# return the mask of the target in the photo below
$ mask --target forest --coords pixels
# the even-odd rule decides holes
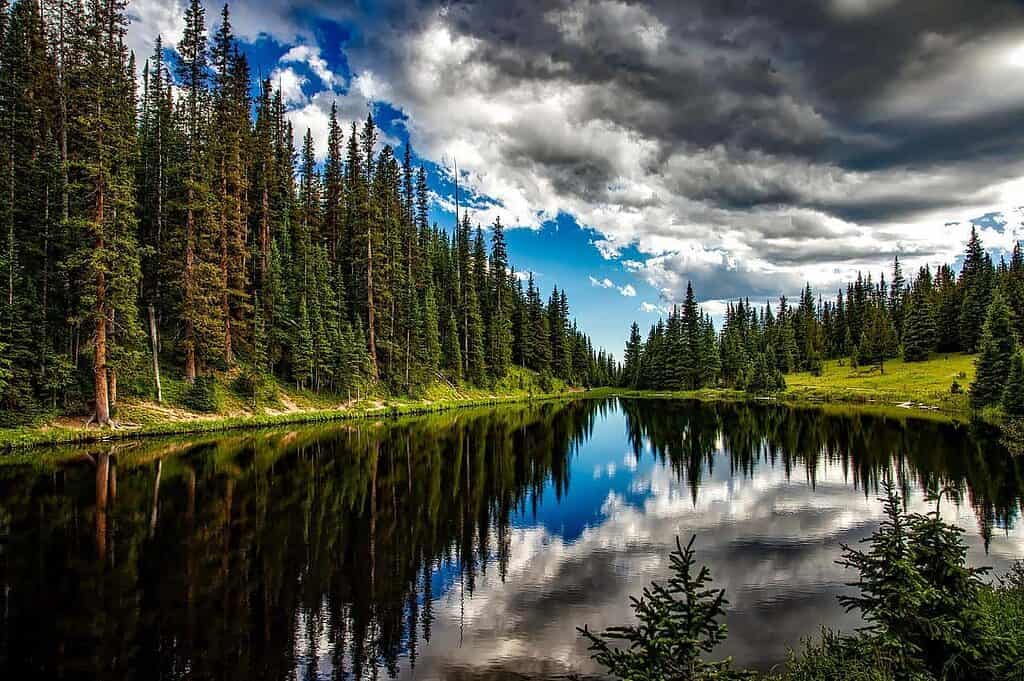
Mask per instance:
[[[795,306],[782,296],[774,307],[770,301],[759,307],[746,300],[728,304],[721,333],[716,333],[711,318],[699,307],[691,285],[681,306],[674,306],[667,319],[653,324],[645,340],[637,323],[633,323],[624,354],[622,385],[632,388],[687,390],[723,386],[758,393],[778,392],[786,387],[784,375],[793,372],[821,373],[823,360],[848,361],[851,367],[885,372],[885,361],[901,357],[906,362],[924,362],[936,353],[976,353],[977,374],[969,390],[972,409],[1001,407],[1008,416],[1024,416],[1024,357],[1021,352],[1024,335],[1024,252],[1017,241],[1008,264],[1003,258],[995,265],[973,227],[958,274],[950,264],[940,265],[935,271],[924,265],[908,281],[896,256],[890,279],[859,275],[832,299],[822,299],[807,285]],[[952,390],[969,388],[955,384]]]
[[[155,49],[140,66],[124,44],[128,19],[124,0],[0,0],[0,135],[2,139],[0,355],[0,411],[9,422],[56,410],[89,414],[100,426],[113,422],[119,394],[160,399],[159,369],[183,375],[201,400],[217,377],[232,374],[255,395],[277,379],[301,389],[341,394],[360,387],[411,395],[434,381],[490,386],[515,364],[580,385],[608,384],[616,370],[612,356],[597,350],[572,319],[566,294],[556,288],[545,298],[530,274],[525,278],[510,266],[502,224],[475,228],[464,210],[449,229],[428,222],[430,196],[424,167],[414,167],[408,142],[401,153],[381,141],[372,114],[347,129],[332,110],[326,159],[318,163],[310,131],[294,131],[280,91],[268,80],[254,83],[250,65],[233,34],[227,5],[211,31],[199,0],[188,3],[182,40],[172,51],[156,36]]]

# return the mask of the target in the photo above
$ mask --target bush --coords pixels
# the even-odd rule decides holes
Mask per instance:
[[[765,681],[934,681],[919,675],[901,676],[891,667],[879,662],[879,651],[871,641],[864,637],[853,635],[845,635],[825,629],[819,642],[806,641],[801,651],[790,651],[784,671],[768,676]]]
[[[1024,562],[1017,565],[993,587],[982,579],[988,570],[968,567],[962,529],[942,522],[938,494],[928,495],[936,510],[923,514],[903,512],[904,504],[891,482],[886,482],[883,499],[886,518],[860,551],[844,545],[841,565],[858,570],[858,596],[839,596],[840,603],[849,610],[858,610],[868,626],[851,635],[824,630],[820,643],[807,642],[802,653],[791,653],[785,668],[765,678],[781,681],[1024,681]],[[726,604],[723,590],[709,589],[710,573],[705,566],[694,576],[693,539],[684,550],[678,543],[671,557],[674,575],[665,586],[654,584],[632,603],[639,626],[613,627],[600,634],[579,630],[589,641],[592,657],[614,677],[631,681],[677,680],[682,681],[717,681],[755,678],[747,672],[732,670],[729,660],[711,663],[705,659],[726,636],[726,625],[719,623]]]
[[[670,556],[673,575],[665,585],[654,583],[644,589],[641,597],[633,600],[632,606],[640,626],[612,627],[602,633],[592,633],[586,626],[577,630],[588,640],[593,659],[618,678],[640,681],[670,679],[693,681],[728,681],[754,678],[751,673],[732,670],[730,659],[710,663],[702,658],[726,638],[727,626],[717,620],[724,617],[727,602],[723,589],[707,589],[711,579],[710,569],[703,565],[695,575],[694,536],[684,549],[677,538],[677,549]],[[628,643],[628,648],[611,646],[616,640]]]
[[[246,399],[247,403],[252,407],[275,402],[277,397],[275,384],[271,377],[264,373],[254,369],[247,369],[239,375],[234,384],[235,391]]]
[[[994,681],[1005,679],[1024,654],[990,625],[983,616],[979,601],[987,587],[982,578],[989,569],[968,567],[966,561],[967,547],[962,538],[963,530],[942,520],[940,509],[941,494],[930,494],[928,500],[935,503],[935,510],[924,514],[907,514],[892,482],[884,483],[884,506],[886,519],[866,542],[869,549],[862,551],[844,545],[840,564],[859,571],[858,581],[850,584],[861,589],[858,596],[839,596],[840,603],[849,611],[858,610],[869,626],[863,632],[878,646],[880,662],[905,674],[952,681]]]
[[[199,376],[191,386],[187,389],[182,398],[182,405],[192,411],[202,413],[214,413],[220,410],[220,398],[216,376]]]
[[[964,393],[963,387],[958,381],[954,380],[950,386],[950,393],[954,395],[959,395]]]

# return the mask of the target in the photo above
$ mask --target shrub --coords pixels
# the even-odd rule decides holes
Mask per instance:
[[[967,567],[963,530],[942,521],[939,504],[942,494],[929,494],[936,509],[925,514],[908,514],[892,482],[885,482],[883,501],[886,518],[861,551],[844,545],[841,565],[858,570],[858,596],[840,596],[840,603],[850,610],[858,610],[868,626],[851,635],[824,630],[820,643],[808,642],[800,653],[791,652],[785,668],[764,678],[780,681],[1024,681],[1024,563],[1019,563],[993,587],[982,579],[988,570]],[[754,678],[750,673],[733,670],[729,660],[710,662],[704,659],[726,636],[725,624],[719,623],[727,603],[722,590],[708,589],[711,576],[706,566],[696,572],[692,539],[684,550],[678,542],[671,556],[673,576],[666,585],[653,584],[631,603],[639,625],[612,628],[600,634],[578,629],[589,640],[592,657],[614,677],[631,681],[717,681]]]
[[[958,381],[954,380],[950,386],[950,393],[954,395],[959,395],[964,393],[963,387]]]
[[[862,551],[844,545],[840,564],[859,571],[858,581],[850,584],[860,589],[858,596],[839,596],[840,603],[849,611],[858,610],[868,625],[865,631],[879,647],[879,661],[907,674],[918,674],[948,681],[976,681],[1006,679],[1011,666],[1019,661],[1021,653],[996,634],[982,616],[979,601],[986,586],[982,578],[989,569],[967,567],[963,529],[943,522],[940,510],[941,494],[929,494],[929,501],[935,503],[935,510],[924,514],[906,514],[893,482],[885,482],[883,499],[886,519],[866,542],[869,549]]]
[[[234,384],[234,388],[253,408],[262,404],[273,403],[276,399],[276,387],[272,378],[263,372],[253,369],[247,369],[239,375]]]
[[[644,589],[641,598],[632,598],[632,608],[640,622],[639,626],[612,627],[602,633],[594,634],[586,626],[577,630],[588,640],[593,659],[618,678],[640,681],[671,679],[694,681],[727,681],[753,678],[752,674],[733,670],[729,659],[716,662],[705,661],[701,656],[712,651],[727,635],[726,624],[717,621],[723,617],[727,603],[723,589],[707,589],[711,577],[710,570],[703,565],[695,575],[694,536],[684,549],[677,538],[677,548],[670,556],[673,575],[665,585],[654,583]],[[611,644],[618,641],[626,642],[628,647],[615,647]]]
[[[182,404],[191,411],[203,413],[213,413],[218,411],[220,406],[220,398],[216,376],[199,376],[191,386],[187,389],[182,398]]]

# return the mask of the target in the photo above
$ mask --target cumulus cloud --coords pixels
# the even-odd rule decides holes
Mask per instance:
[[[231,6],[246,36],[258,17],[274,39],[293,45],[278,69],[304,64],[326,90],[341,89],[353,109],[386,100],[410,116],[406,124],[417,152],[430,159],[457,158],[461,183],[473,195],[494,199],[474,210],[485,224],[499,215],[507,225],[534,228],[565,213],[596,232],[592,244],[609,260],[629,252],[627,268],[674,300],[690,280],[704,301],[794,293],[806,282],[830,288],[860,270],[878,271],[898,253],[907,268],[952,258],[961,248],[970,217],[1017,208],[1024,171],[1024,138],[1018,134],[1024,101],[1024,6],[1010,0],[844,0],[725,4],[715,0],[628,2],[617,0],[555,0],[549,3],[450,3],[385,0],[369,14],[357,4],[302,0],[238,0]],[[341,85],[301,17],[355,23],[362,30],[344,49],[354,78]],[[146,24],[173,27],[173,14],[151,0],[137,0]],[[294,116],[316,124],[321,109],[292,89]]]
[[[636,290],[633,285],[629,284],[624,285],[626,286],[617,287],[620,294],[625,297],[635,297],[637,294]]]
[[[340,82],[339,78],[329,67],[328,63],[321,55],[320,48],[305,44],[301,44],[293,47],[280,58],[280,63],[302,63],[307,65],[317,76],[325,87],[331,88]]]
[[[602,288],[613,288],[615,285],[610,279],[606,278],[600,280],[591,275],[589,276],[589,280],[592,286]]]
[[[668,314],[668,310],[665,306],[651,303],[646,301],[640,303],[639,310],[646,313],[663,315],[664,314]]]

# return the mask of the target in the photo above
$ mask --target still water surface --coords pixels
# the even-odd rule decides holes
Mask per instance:
[[[716,583],[728,589],[730,638],[722,650],[744,665],[767,669],[823,625],[850,629],[859,623],[840,609],[835,598],[853,576],[835,564],[841,546],[870,534],[880,521],[877,482],[891,473],[920,509],[926,485],[954,485],[962,499],[945,512],[965,529],[972,561],[1003,571],[1024,552],[1021,524],[1024,467],[986,437],[949,424],[758,406],[649,401],[583,400],[457,412],[401,422],[347,424],[172,441],[97,446],[77,451],[77,459],[59,466],[0,466],[0,677],[12,679],[388,679],[546,678],[596,673],[574,628],[585,623],[597,628],[629,621],[628,596],[667,574],[667,555],[677,536],[697,535],[698,559],[711,565]]]

